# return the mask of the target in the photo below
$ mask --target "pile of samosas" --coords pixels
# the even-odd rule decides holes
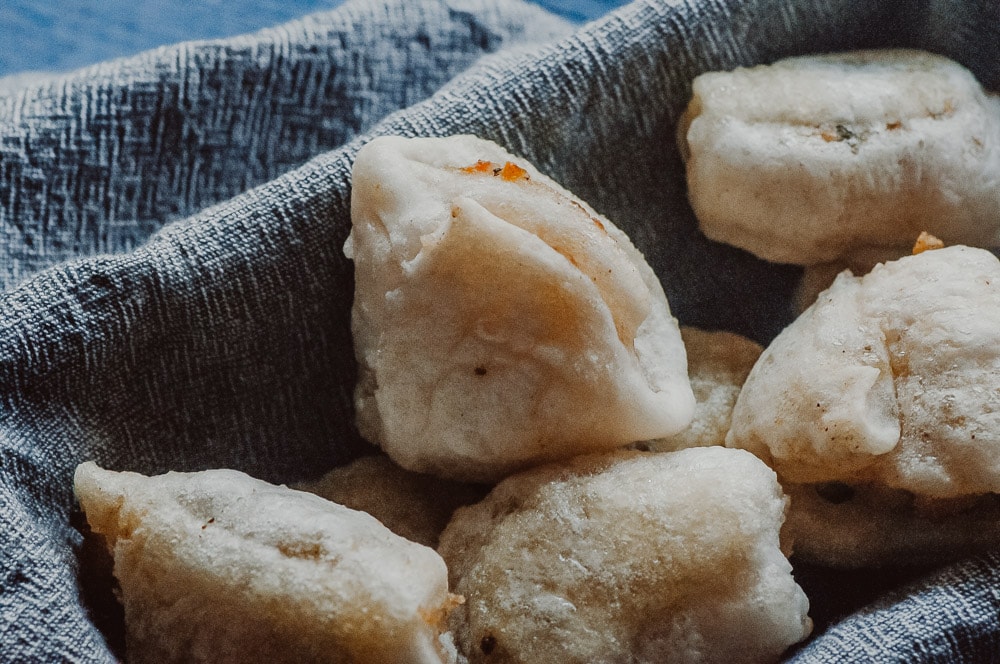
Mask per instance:
[[[1000,504],[1000,261],[980,247],[1000,246],[1000,106],[965,69],[946,59],[915,51],[875,51],[790,59],[768,66],[700,76],[678,133],[693,206],[704,234],[773,261],[806,265],[801,316],[766,348],[728,332],[679,328],[653,270],[620,229],[523,160],[478,137],[375,139],[358,153],[353,173],[352,232],[345,249],[357,268],[352,327],[359,370],[356,400],[358,430],[388,455],[363,458],[305,486],[280,488],[227,469],[150,477],[80,465],[75,490],[91,527],[113,554],[131,661],[285,662],[769,662],[809,635],[808,599],[793,577],[788,555],[830,566],[857,567],[944,560],[996,544]]]

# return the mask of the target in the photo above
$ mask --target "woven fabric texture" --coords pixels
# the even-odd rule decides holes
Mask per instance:
[[[108,467],[149,473],[228,466],[277,483],[314,477],[366,449],[353,430],[351,396],[355,374],[349,327],[353,267],[340,250],[349,229],[350,165],[361,142],[377,134],[427,135],[478,133],[525,157],[619,224],[649,258],[681,323],[734,330],[766,343],[789,321],[798,270],[763,263],[738,250],[709,242],[696,231],[673,134],[696,74],[810,52],[902,45],[929,49],[959,59],[989,87],[1000,87],[1000,11],[994,1],[710,0],[636,2],[571,34],[564,23],[515,0],[357,0],[330,12],[240,39],[179,45],[0,93],[0,303],[0,661],[113,661],[102,612],[77,582],[80,536],[73,527],[71,476],[76,463],[93,458]],[[1000,662],[999,559],[985,556],[930,573],[854,575],[837,584],[804,578],[819,619],[815,639],[789,655],[794,662]]]

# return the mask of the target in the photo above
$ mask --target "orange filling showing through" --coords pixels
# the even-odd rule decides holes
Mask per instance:
[[[483,160],[479,160],[473,165],[461,169],[461,172],[471,174],[492,172],[493,176],[498,176],[505,181],[512,182],[530,179],[526,170],[511,162],[505,162],[502,167],[495,165],[491,162]]]

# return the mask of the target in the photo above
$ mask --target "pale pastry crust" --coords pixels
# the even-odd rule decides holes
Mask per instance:
[[[356,403],[358,429],[404,468],[465,481],[494,481],[524,466],[676,433],[690,422],[694,404],[678,328],[656,276],[623,232],[530,165],[489,142],[468,135],[435,139],[376,138],[359,152],[353,169],[352,232],[344,251],[355,261],[356,287],[352,324],[359,374]]]
[[[908,495],[919,505],[948,505],[1000,492],[1000,261],[988,251],[958,246],[925,252],[878,265],[864,278],[842,273],[828,290],[766,349],[749,376],[735,406],[727,445],[753,451],[776,469],[783,483],[794,485],[844,484],[859,495],[858,501],[845,501],[840,511],[854,513],[858,533],[872,525],[861,520],[866,510],[877,520],[878,497]],[[913,541],[926,543],[923,559],[951,555],[962,543],[979,541],[978,534],[954,540],[955,546],[938,546],[948,539],[940,535],[922,534],[918,530],[952,532],[952,525],[918,515],[899,527],[898,551],[913,550]],[[797,538],[802,554],[835,546],[835,524],[831,524],[828,543]],[[802,505],[812,516],[789,518],[792,525],[835,513],[835,507]],[[823,527],[809,525],[810,537],[825,537]],[[859,550],[858,564],[870,564],[873,556]],[[887,546],[886,563],[900,557]]]
[[[90,461],[77,467],[74,488],[92,531],[104,537],[114,557],[114,572],[125,614],[127,649],[129,662],[310,662],[361,663],[406,662],[436,664],[455,661],[456,654],[442,638],[447,617],[457,598],[448,594],[445,563],[433,550],[395,536],[371,516],[286,487],[271,485],[230,469],[146,477],[136,473],[107,471]]]
[[[333,469],[315,481],[299,484],[295,488],[313,493],[333,502],[370,514],[395,533],[411,541],[435,548],[439,537],[456,508],[481,500],[489,490],[487,486],[455,482],[402,469],[384,455],[362,457],[345,465]]]
[[[796,557],[830,567],[846,568],[923,565],[942,562],[979,552],[995,550],[1000,541],[1000,495],[991,493],[943,499],[921,497],[905,490],[891,489],[875,484],[828,483],[824,484],[784,485],[792,504],[784,529],[788,537],[794,539]]]
[[[744,336],[724,331],[709,331],[691,327],[681,326],[681,333],[688,359],[689,375],[696,402],[694,418],[687,428],[673,436],[644,442],[637,445],[640,449],[663,452],[699,446],[724,445],[729,428],[734,405],[745,380],[763,350],[762,346]]]
[[[703,232],[710,238],[740,247],[770,261],[806,265],[853,259],[860,252],[907,253],[918,233],[928,231],[948,244],[1000,247],[1000,99],[986,93],[968,70],[947,58],[913,50],[876,50],[783,59],[771,65],[702,74],[693,82],[693,98],[678,129],[681,152],[686,156],[689,197]]]
[[[663,454],[627,452],[581,457],[516,474],[501,482],[483,502],[458,510],[442,537],[439,550],[448,563],[452,585],[467,601],[452,615],[457,644],[471,662],[602,662],[606,663],[701,662],[772,662],[790,645],[809,635],[808,600],[791,576],[791,568],[778,543],[786,502],[773,472],[749,453],[711,446]]]

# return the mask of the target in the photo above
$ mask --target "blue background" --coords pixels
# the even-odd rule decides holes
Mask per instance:
[[[111,58],[133,54],[157,46],[187,40],[231,36],[278,24],[305,14],[335,7],[341,0],[0,0],[0,76],[29,71],[64,71]],[[626,0],[536,0],[538,4],[572,21],[582,22],[601,16],[610,9],[625,4]]]

